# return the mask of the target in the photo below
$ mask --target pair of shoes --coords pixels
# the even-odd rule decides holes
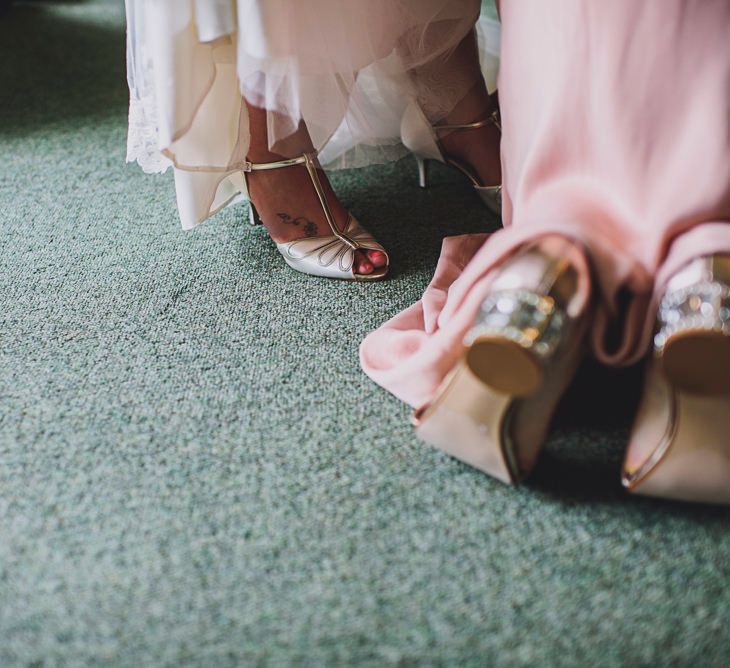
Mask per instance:
[[[528,476],[537,459],[558,402],[570,384],[585,351],[584,340],[591,312],[589,289],[579,277],[587,275],[577,259],[583,252],[566,241],[565,251],[545,253],[538,245],[523,249],[497,269],[488,294],[465,341],[465,353],[438,390],[432,403],[414,414],[417,435],[425,441],[504,482],[513,484]],[[631,492],[692,501],[730,504],[730,257],[701,258],[675,276],[660,304],[654,358],[649,362],[643,398],[628,444],[622,482]],[[702,277],[688,283],[687,276],[693,273]]]
[[[319,173],[321,168],[316,153],[306,153],[298,157],[274,162],[260,163],[244,162],[242,168],[245,180],[251,172],[296,167],[304,167],[307,171],[323,212],[326,221],[332,234],[324,236],[305,237],[282,243],[276,243],[277,249],[291,268],[303,273],[323,277],[354,281],[374,281],[384,279],[389,269],[389,260],[387,252],[359,222],[350,213],[344,228],[340,231],[329,206]],[[386,263],[384,267],[375,269],[371,274],[358,274],[355,269],[355,253],[359,250],[370,250],[379,251],[385,255]],[[263,224],[253,203],[249,202],[250,221],[252,225]]]
[[[498,109],[496,109],[484,120],[463,124],[430,125],[420,108],[416,104],[411,104],[404,115],[401,127],[402,143],[415,155],[417,162],[420,188],[428,188],[429,160],[438,161],[456,169],[468,179],[483,202],[492,213],[501,216],[502,202],[502,185],[485,185],[471,166],[448,155],[443,150],[438,138],[445,133],[475,130],[491,125],[501,132],[501,122]]]

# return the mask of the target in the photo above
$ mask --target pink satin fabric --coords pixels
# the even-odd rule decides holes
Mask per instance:
[[[693,257],[730,250],[730,2],[726,0],[614,0],[605,3],[592,0],[506,0],[501,4],[502,46],[499,86],[503,120],[504,229],[490,236],[470,235],[445,239],[435,276],[421,300],[366,337],[361,346],[362,369],[375,381],[416,408],[427,403],[463,350],[462,341],[489,286],[489,271],[516,247],[547,233],[560,233],[582,243],[594,268],[593,285],[598,304],[589,339],[596,357],[607,364],[624,365],[638,361],[649,350],[657,303],[668,277]]]

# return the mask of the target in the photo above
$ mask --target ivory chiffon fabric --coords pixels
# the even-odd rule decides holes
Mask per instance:
[[[475,82],[455,71],[440,75],[426,66],[447,54],[475,28],[482,4],[477,0],[126,0],[128,77],[131,92],[127,157],[148,172],[161,172],[173,166],[181,226],[191,229],[225,206],[247,196],[241,168],[250,141],[246,108],[241,99],[268,110],[268,141],[273,149],[304,121],[325,167],[354,167],[401,158],[406,152],[400,141],[401,123],[408,105],[417,103],[433,123],[447,115]],[[479,23],[484,73],[494,89],[498,62],[499,34],[497,22],[485,15]]]
[[[648,352],[658,299],[669,276],[692,257],[730,250],[730,3],[726,0],[611,0],[504,0],[501,4],[502,34],[499,87],[503,124],[504,229],[490,236],[465,236],[446,239],[434,278],[421,300],[368,336],[361,346],[361,363],[368,376],[416,408],[427,403],[463,350],[462,341],[489,286],[488,272],[518,246],[547,233],[565,234],[583,244],[594,266],[594,289],[599,303],[589,341],[596,356],[606,364],[632,364]]]

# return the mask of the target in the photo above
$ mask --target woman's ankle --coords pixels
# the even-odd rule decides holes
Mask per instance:
[[[449,125],[466,124],[489,119],[497,108],[493,97],[489,95],[483,78],[480,75],[479,79],[442,121],[443,124]]]
[[[300,156],[305,153],[313,152],[314,148],[306,125],[302,122],[291,132],[282,137],[271,137],[269,129],[270,124],[275,127],[285,127],[291,125],[291,120],[284,117],[276,112],[271,112],[245,102],[248,113],[248,118],[250,142],[247,152],[247,158],[253,162],[274,162]]]

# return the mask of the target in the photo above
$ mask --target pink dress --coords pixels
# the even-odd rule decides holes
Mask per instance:
[[[658,299],[669,276],[688,260],[708,253],[730,252],[730,6],[728,0],[614,0],[605,3],[592,0],[503,0],[501,65],[499,83],[503,122],[504,229],[488,237],[471,235],[446,239],[433,281],[419,301],[368,336],[361,346],[361,365],[371,378],[414,407],[427,403],[462,351],[462,341],[488,288],[488,272],[515,247],[546,233],[561,233],[583,243],[594,266],[597,311],[590,335],[591,348],[600,361],[621,366],[638,361],[649,349]]]

